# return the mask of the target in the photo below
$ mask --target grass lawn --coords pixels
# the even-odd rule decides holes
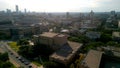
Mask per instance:
[[[44,64],[44,62],[48,62],[49,61],[48,57],[42,56],[41,57],[42,62],[39,60],[41,59],[39,59],[32,61],[32,63],[38,66],[41,66],[43,61]]]
[[[17,42],[9,42],[8,44],[13,50],[17,52],[18,50],[19,52],[19,47],[21,47],[17,45]]]
[[[32,61],[32,63],[40,67],[42,64],[41,63],[36,61]]]

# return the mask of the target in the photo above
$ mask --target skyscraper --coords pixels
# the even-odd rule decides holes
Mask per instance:
[[[111,11],[111,15],[115,15],[116,14],[115,11]]]
[[[15,9],[16,7],[16,12],[19,12],[19,8],[17,4],[16,6]]]
[[[24,12],[25,14],[27,11],[25,7]]]
[[[68,12],[66,12],[66,18],[69,18],[70,17],[70,13]]]

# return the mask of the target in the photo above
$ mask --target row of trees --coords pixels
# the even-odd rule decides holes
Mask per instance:
[[[8,39],[7,40],[11,38],[10,36],[9,36],[5,33],[1,31],[0,32],[0,39],[4,40]]]
[[[33,46],[28,45],[30,46],[20,46],[18,53],[23,56],[29,59],[31,59],[41,56],[47,56],[47,57],[55,51],[53,50],[49,47],[46,45],[41,44],[37,44]]]
[[[18,53],[25,57],[29,59],[34,59],[32,58],[39,57],[40,55],[44,56],[48,56],[47,57],[55,51],[48,46],[43,44],[36,44],[33,46],[29,45],[28,39],[20,39],[19,41],[18,39],[17,45],[20,46]]]
[[[70,36],[68,39],[68,40],[77,42],[82,43],[83,43],[83,48],[81,48],[81,52],[86,52],[90,50],[91,49],[96,49],[97,47],[104,46],[113,46],[120,47],[120,44],[113,40],[112,35],[112,30],[103,30],[101,33],[101,34],[100,38],[93,40],[89,38],[84,35],[78,36]]]
[[[84,35],[76,36],[72,36],[68,38],[68,40],[77,42],[86,44],[87,43],[94,41],[98,41],[101,42],[106,43],[110,41],[112,41],[112,35],[111,37],[112,32],[108,32],[110,31],[106,32],[108,31],[104,32],[101,32],[101,37],[97,39],[93,40],[89,38]],[[111,33],[111,34],[110,35],[110,33]]]
[[[0,68],[15,68],[12,63],[9,62],[8,53],[0,53]]]
[[[84,36],[72,36],[68,38],[68,40],[81,43],[86,44],[90,42],[91,41],[88,37]]]
[[[66,68],[68,67],[64,65],[56,62],[50,61],[43,63],[44,68]]]

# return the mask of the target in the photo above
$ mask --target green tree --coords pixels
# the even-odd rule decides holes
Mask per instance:
[[[21,39],[19,40],[18,40],[17,44],[20,45],[28,45],[29,43],[27,39]]]
[[[70,68],[75,68],[73,62],[70,66]]]
[[[9,60],[8,55],[7,51],[6,53],[1,54],[0,52],[0,59],[1,61],[5,61]]]
[[[109,43],[108,41],[106,45],[109,46],[117,46],[117,43],[113,41],[109,41]]]
[[[90,39],[88,37],[84,36],[72,36],[68,38],[68,40],[81,43],[86,44],[90,42]]]
[[[13,64],[9,62],[8,53],[0,53],[0,68],[15,68]]]
[[[86,44],[90,42],[91,41],[88,37],[84,36],[79,36],[79,39],[82,41],[80,43]]]
[[[33,47],[31,46],[21,46],[19,49],[18,53],[27,58],[30,59],[34,57]]]
[[[5,62],[4,64],[3,62],[2,68],[14,68],[13,64],[9,62]]]
[[[45,68],[60,68],[58,64],[54,62],[48,61],[50,62],[44,62],[43,65]]]
[[[86,52],[90,50],[91,49],[95,49],[97,47],[104,46],[104,43],[100,42],[91,42],[89,43],[85,46],[83,50]]]
[[[110,41],[112,41],[112,36],[109,34],[102,34],[100,38],[100,41],[106,43]]]
[[[68,40],[76,42],[81,42],[79,38],[77,37],[69,37]]]
[[[39,44],[35,45],[33,49],[34,49],[34,53],[38,55],[48,56],[52,54],[54,51],[53,49],[46,45],[42,44]]]

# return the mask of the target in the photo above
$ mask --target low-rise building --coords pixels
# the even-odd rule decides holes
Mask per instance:
[[[55,61],[66,65],[72,61],[72,60],[75,56],[79,50],[81,48],[82,44],[74,42],[68,41],[67,42],[67,37],[69,36],[66,35],[57,33],[49,32],[45,32],[42,34],[38,35],[34,35],[34,43],[36,44],[37,43],[44,44],[55,50],[55,51],[51,56],[50,54],[49,58],[51,61]]]
[[[112,12],[107,20],[106,19],[105,29],[110,30],[114,30],[118,29],[119,25],[119,22],[116,16],[118,16],[114,13],[113,15],[113,12]]]
[[[65,64],[65,65],[69,63],[71,62],[69,61],[73,61],[72,60],[75,56],[77,52],[78,52],[82,45],[82,44],[74,42],[72,42],[68,41],[67,44],[63,45],[63,47],[62,47],[54,53],[49,57],[50,59],[50,60],[54,61]]]
[[[120,42],[120,32],[113,32],[112,34],[113,40],[117,41],[115,42]]]
[[[82,68],[99,68],[102,56],[103,53],[99,51],[94,50],[90,50],[87,55],[85,59],[83,60],[82,64]]]
[[[120,28],[120,19],[118,22],[118,28]]]
[[[99,21],[93,20],[95,21],[87,20],[83,20],[80,24],[80,28],[83,29],[96,29],[101,23]]]
[[[56,50],[58,49],[63,45],[67,43],[67,36],[62,34],[49,32],[45,32],[42,34],[38,35],[34,35],[34,42],[37,43],[48,45],[53,49]]]

